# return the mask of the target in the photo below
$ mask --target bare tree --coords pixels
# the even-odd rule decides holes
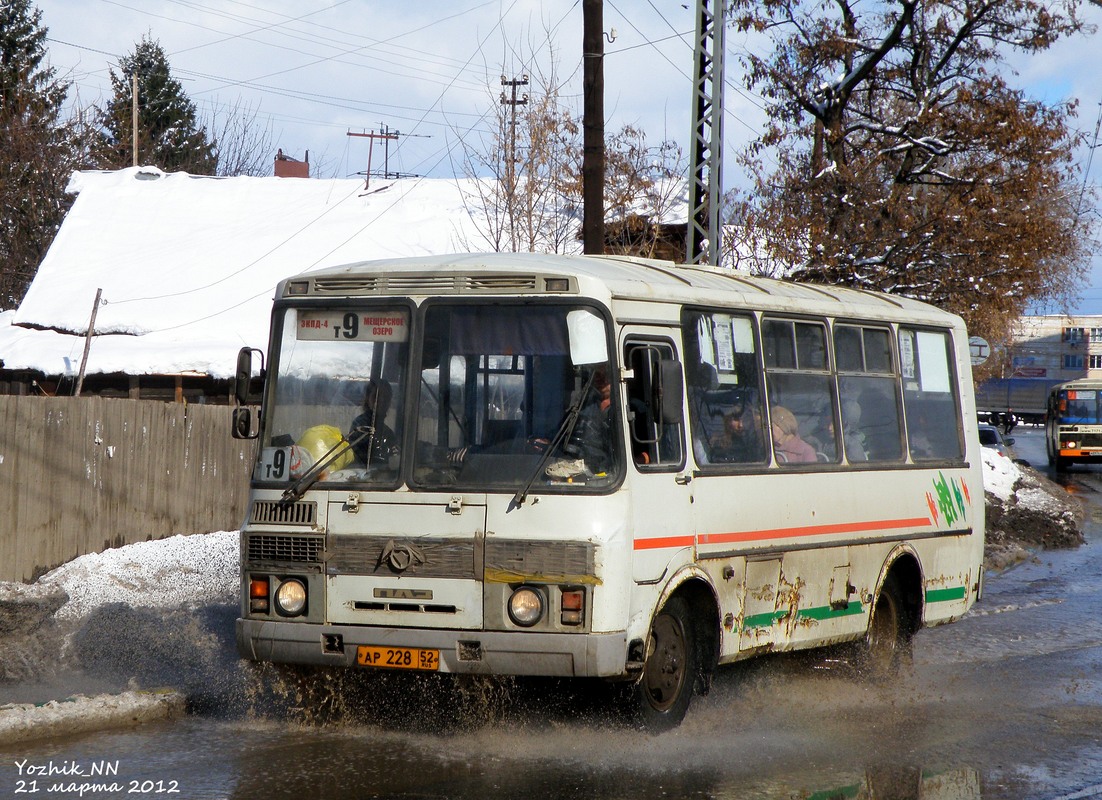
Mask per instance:
[[[266,122],[259,118],[259,107],[239,101],[236,105],[216,105],[206,126],[211,131],[216,144],[217,176],[270,176],[273,171],[274,138],[270,119]]]
[[[655,145],[648,144],[645,132],[637,126],[627,125],[607,139],[605,150],[606,158],[605,202],[606,234],[610,240],[606,245],[606,253],[683,260],[685,249],[683,236],[671,236],[671,231],[681,231],[680,222],[687,207],[686,180],[688,161],[681,146],[671,140],[664,140]],[[581,191],[579,162],[577,191]],[[575,161],[581,161],[578,152]]]
[[[772,38],[773,50],[766,56],[742,55],[749,85],[770,100],[768,132],[741,156],[754,178],[754,192],[735,198],[741,256],[760,269],[770,259],[796,278],[872,288],[927,300],[962,314],[973,328],[997,341],[1030,301],[1059,297],[1073,290],[1086,264],[1084,219],[1076,207],[1079,193],[1074,153],[1082,138],[1070,126],[1075,104],[1044,105],[1009,85],[999,71],[1010,47],[1026,53],[1040,52],[1062,37],[1086,30],[1078,16],[1081,0],[927,0],[878,0],[872,3],[849,0],[733,0],[734,24]]]
[[[471,213],[487,246],[496,251],[563,252],[568,248],[575,219],[578,215],[575,200],[562,192],[571,143],[578,135],[578,126],[570,112],[559,101],[560,86],[553,67],[547,73],[536,69],[529,79],[526,102],[515,104],[503,102],[506,98],[491,95],[493,107],[488,115],[490,130],[485,135],[463,137],[462,173],[470,179],[476,196],[471,197]]]

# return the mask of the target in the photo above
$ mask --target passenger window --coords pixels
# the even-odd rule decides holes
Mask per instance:
[[[960,459],[963,455],[960,427],[959,401],[955,391],[952,344],[950,336],[946,332],[900,329],[899,336],[901,371],[903,382],[903,397],[910,454],[914,460]]]
[[[827,357],[825,324],[815,322],[769,319],[762,322],[763,339],[766,343],[766,357],[771,440],[776,461],[783,466],[804,463],[821,462],[834,463],[839,462],[841,452],[836,422],[838,418],[833,379]]]
[[[685,342],[687,383],[693,453],[698,466],[726,466],[768,463],[768,455],[761,373],[753,320],[751,316],[716,312],[686,311],[683,317],[683,337]],[[790,346],[789,351],[795,360],[795,348]]]
[[[892,357],[890,332],[886,330],[865,328],[863,332],[865,370],[872,373],[895,374]]]
[[[627,416],[633,459],[639,469],[678,469],[684,462],[683,437],[683,421],[681,415],[684,388],[680,382],[681,366],[676,362],[674,347],[667,342],[631,341],[625,347],[625,362],[633,376],[625,381],[628,401]],[[669,385],[669,365],[677,366],[678,381],[676,386]],[[670,410],[675,407],[677,411],[676,417]]]
[[[893,367],[890,332],[884,329],[844,325],[835,325],[834,335],[838,374],[843,447],[850,463],[898,461],[903,460],[903,450],[898,381]]]

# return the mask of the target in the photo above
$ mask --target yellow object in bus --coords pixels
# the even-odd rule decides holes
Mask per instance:
[[[315,463],[321,460],[335,447],[342,444],[339,454],[335,456],[327,467],[327,471],[334,471],[342,469],[352,461],[354,456],[352,451],[341,432],[336,426],[321,424],[307,429],[297,442],[297,446],[309,452],[313,457]]]

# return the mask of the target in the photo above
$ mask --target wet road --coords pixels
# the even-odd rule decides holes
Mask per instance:
[[[1088,506],[1087,545],[1072,551],[1049,552],[988,579],[984,601],[963,621],[918,635],[913,679],[890,688],[874,688],[821,660],[769,658],[722,671],[710,696],[697,701],[681,729],[654,738],[615,728],[571,710],[586,704],[555,686],[519,689],[488,698],[468,696],[466,705],[487,709],[486,715],[472,714],[440,731],[425,730],[452,713],[454,697],[427,696],[412,681],[387,681],[373,689],[384,712],[323,724],[303,724],[295,714],[273,713],[264,698],[248,699],[213,693],[198,712],[182,720],[133,730],[0,750],[0,797],[21,796],[17,764],[88,769],[98,763],[117,766],[117,777],[62,778],[74,792],[48,792],[55,779],[39,780],[37,797],[77,797],[76,783],[118,781],[121,792],[86,791],[83,797],[280,798],[840,798],[994,800],[1001,798],[1102,798],[1102,554],[1102,471],[1077,467],[1066,479]],[[1039,428],[1015,430],[1017,455],[1045,467]]]

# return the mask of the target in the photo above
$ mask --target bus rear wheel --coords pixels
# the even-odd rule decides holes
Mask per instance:
[[[688,603],[681,597],[673,597],[653,620],[646,648],[646,655],[641,676],[633,688],[629,710],[640,728],[657,732],[673,728],[681,723],[689,706],[700,670],[698,641]]]
[[[912,628],[901,588],[895,577],[889,577],[882,587],[875,603],[866,638],[862,662],[865,671],[873,680],[882,681],[896,677],[912,663],[913,645]]]

